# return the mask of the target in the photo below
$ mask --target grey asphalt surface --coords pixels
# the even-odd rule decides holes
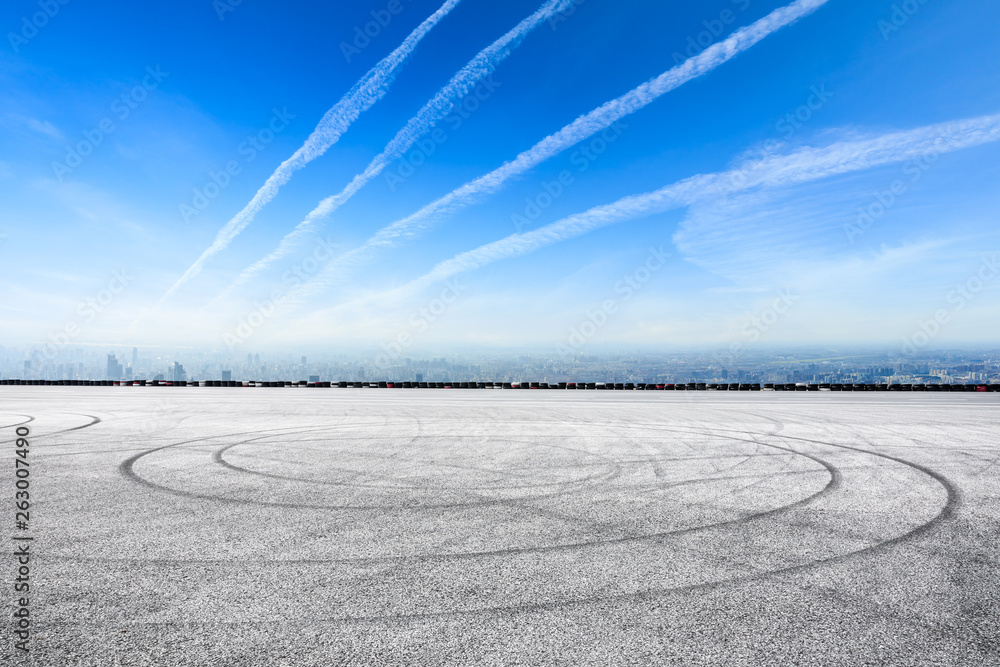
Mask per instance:
[[[4,633],[0,662],[44,665],[1000,665],[1000,396],[993,394],[568,392],[564,391],[1,387],[0,436],[8,453],[0,480],[5,498],[13,496],[13,425],[30,420],[33,651],[15,655],[11,633]],[[4,608],[12,609],[14,563],[3,566]],[[13,504],[8,500],[0,539],[12,545]]]

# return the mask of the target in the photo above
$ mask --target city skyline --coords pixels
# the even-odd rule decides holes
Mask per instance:
[[[608,354],[580,354],[558,359],[541,352],[454,353],[438,357],[409,357],[390,359],[384,355],[324,354],[311,356],[288,353],[247,352],[245,357],[218,351],[133,349],[102,352],[75,348],[52,360],[14,348],[0,348],[0,380],[65,381],[88,380],[132,382],[267,381],[327,382],[394,381],[465,382],[469,381],[618,382],[752,382],[871,383],[889,385],[1000,384],[1000,349],[960,349],[924,351],[905,359],[891,349],[798,347],[788,349],[685,351],[663,354],[645,351],[624,351]]]
[[[162,17],[151,10],[97,17],[71,2],[37,19],[36,4],[2,10],[7,42],[0,58],[6,144],[0,151],[0,247],[5,295],[0,343],[36,350],[174,347],[230,351],[235,358],[255,350],[352,350],[393,362],[442,350],[530,349],[559,360],[613,349],[750,351],[761,345],[865,345],[896,350],[902,358],[952,346],[990,346],[1000,317],[996,180],[1000,118],[996,45],[987,28],[1000,9],[986,2],[926,3],[719,0],[688,7],[539,0],[492,5],[471,0],[416,1],[278,12],[245,4],[182,2]],[[197,25],[181,49],[171,35],[183,25]],[[249,40],[263,34],[276,46],[264,53]],[[139,26],[154,17],[163,27],[151,36]]]

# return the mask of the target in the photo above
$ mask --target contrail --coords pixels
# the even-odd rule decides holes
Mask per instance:
[[[289,181],[293,173],[327,151],[360,115],[384,96],[393,82],[398,68],[415,50],[421,39],[462,0],[448,0],[412,32],[400,46],[369,70],[336,105],[327,111],[317,126],[301,147],[278,167],[260,188],[250,202],[219,231],[214,241],[161,298],[161,304],[200,271],[208,259],[225,249],[229,244],[252,220],[261,209],[276,196],[280,187]]]
[[[543,247],[571,239],[605,226],[690,205],[709,196],[713,197],[758,188],[773,188],[793,185],[888,164],[902,162],[930,154],[941,154],[1000,140],[1000,114],[938,124],[864,140],[840,142],[823,148],[804,148],[790,154],[770,157],[746,169],[693,176],[650,193],[623,198],[612,204],[596,207],[523,234],[514,234],[463,253],[438,264],[426,274],[381,296],[405,295],[462,272],[470,271],[500,260],[530,253]]]
[[[627,93],[585,114],[493,171],[464,185],[407,217],[384,227],[360,246],[327,265],[322,272],[310,281],[309,293],[322,290],[343,273],[348,265],[359,262],[374,249],[391,245],[400,237],[411,237],[426,227],[426,222],[433,217],[457,211],[500,189],[507,181],[521,175],[541,163],[605,129],[626,116],[643,108],[667,93],[696,78],[704,76],[777,31],[796,22],[826,4],[829,0],[799,0],[789,5],[778,9],[752,24],[736,31],[726,39],[711,46],[701,53],[640,85]],[[281,256],[274,253],[268,260]]]
[[[489,75],[522,41],[538,25],[570,6],[574,0],[550,0],[514,28],[479,53],[466,65],[398,132],[381,153],[338,194],[325,199],[285,237],[274,251],[245,270],[224,293],[225,294],[291,251],[300,237],[317,221],[327,216],[347,201],[370,180],[382,172],[384,168],[403,155],[423,135],[449,114],[456,102],[460,101],[482,78]]]

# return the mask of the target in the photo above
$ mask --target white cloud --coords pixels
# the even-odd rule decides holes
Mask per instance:
[[[400,157],[420,138],[450,114],[455,104],[470,92],[478,82],[491,74],[494,70],[523,40],[532,31],[551,17],[568,8],[574,0],[550,0],[504,35],[480,52],[467,64],[419,110],[385,147],[382,153],[375,157],[364,171],[356,175],[341,192],[322,201],[289,233],[271,253],[245,269],[220,298],[268,267],[275,261],[289,254],[314,224],[325,218],[345,203],[368,182],[382,172],[387,166]]]
[[[303,289],[302,298],[322,291],[374,253],[378,249],[393,245],[403,239],[412,237],[427,227],[434,218],[457,211],[500,189],[509,181],[523,174],[543,162],[601,131],[605,130],[621,119],[643,108],[687,82],[706,75],[775,32],[796,22],[824,5],[829,0],[800,0],[778,9],[754,23],[740,29],[724,40],[710,46],[702,52],[584,115],[539,142],[499,168],[464,185],[407,217],[383,228],[359,247],[331,263]],[[282,255],[277,253],[266,259],[261,267]]]
[[[939,154],[1000,140],[1000,115],[991,115],[934,125],[862,139],[835,143],[821,148],[805,147],[787,154],[774,154],[739,170],[693,176],[650,193],[623,198],[609,205],[599,206],[523,234],[514,234],[463,253],[438,264],[427,273],[394,290],[381,294],[379,298],[394,300],[419,291],[434,283],[467,271],[471,271],[503,259],[528,254],[544,247],[586,234],[596,229],[677,208],[681,208],[742,193],[778,189],[889,164],[902,162],[932,153]],[[699,229],[699,234],[715,234],[733,244],[723,217],[715,216]],[[682,228],[674,238],[679,249],[689,255],[698,254],[693,245],[701,242],[702,236],[693,236]],[[719,230],[711,224],[713,220],[718,224]],[[299,299],[294,293],[290,300]]]
[[[10,115],[9,118],[15,122],[24,126],[35,132],[57,141],[64,141],[64,134],[54,125],[50,122],[30,117],[18,115]]]
[[[277,195],[280,187],[289,181],[294,173],[328,150],[361,114],[385,96],[394,80],[397,69],[412,54],[423,37],[462,0],[447,0],[444,4],[411,33],[398,48],[377,64],[325,114],[303,145],[274,171],[248,204],[219,231],[214,241],[174,284],[161,299],[161,304],[183,285],[199,273],[209,259],[225,249],[250,223],[258,212]]]

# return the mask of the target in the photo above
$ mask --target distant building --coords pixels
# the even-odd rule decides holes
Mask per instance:
[[[123,373],[123,367],[121,363],[117,362],[116,356],[113,354],[108,354],[107,358],[106,375],[108,380],[118,380],[122,379]]]
[[[131,362],[131,366],[134,370],[138,368],[138,355],[137,348],[133,346],[132,353]]]
[[[232,379],[232,371],[230,370],[222,370],[222,381],[227,382],[231,381]]]
[[[186,372],[184,368],[180,363],[175,361],[172,370],[172,381],[175,382],[186,381]]]
[[[23,362],[24,376],[27,380],[30,376],[31,372],[31,360],[26,360]]]
[[[319,382],[319,376],[317,375],[310,375],[308,381],[311,382]]]
[[[416,381],[419,382],[423,382],[423,374],[421,373],[417,373],[416,376]]]

